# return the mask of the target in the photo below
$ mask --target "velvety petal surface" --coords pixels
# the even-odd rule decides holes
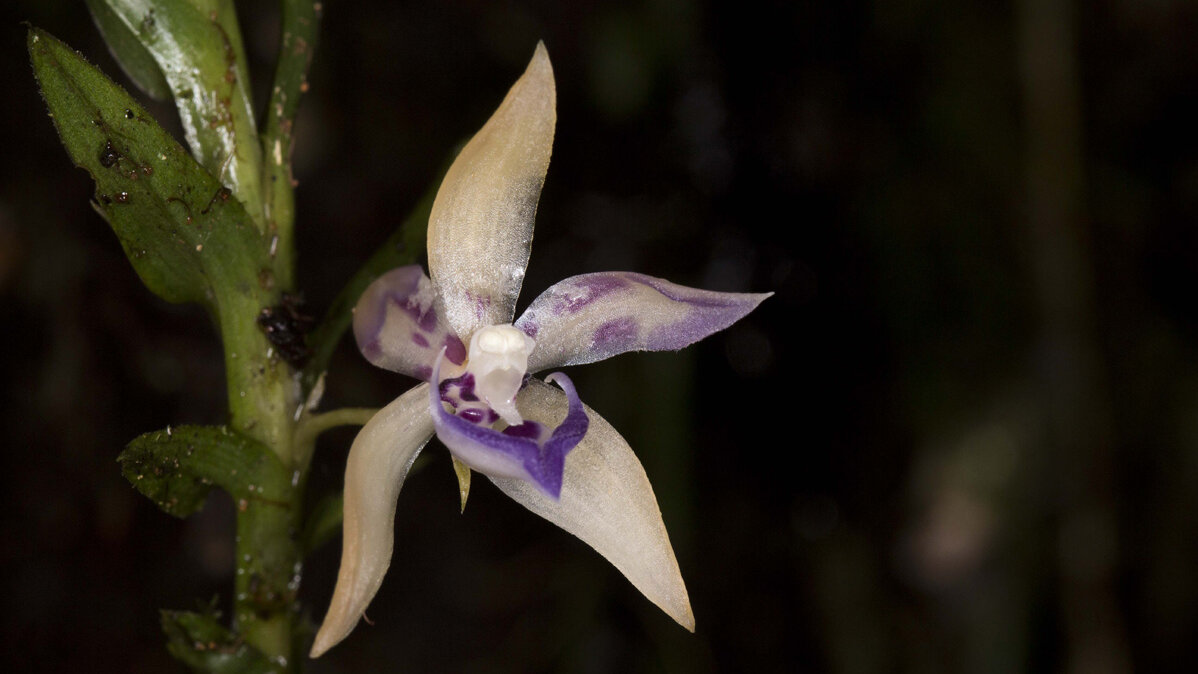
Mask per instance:
[[[430,274],[445,303],[448,321],[458,336],[467,342],[477,327],[511,322],[530,252],[535,212],[549,162],[555,126],[555,82],[545,45],[538,44],[529,66],[485,125],[466,145],[447,172],[431,209],[427,240]]]
[[[391,270],[374,281],[361,296],[353,312],[353,332],[361,353],[374,365],[427,381],[430,377],[433,363],[442,348],[446,348],[446,359],[459,366],[466,358],[466,349],[444,318],[445,309],[430,280],[416,264]]]
[[[640,463],[624,439],[601,417],[589,408],[584,408],[591,423],[586,435],[567,458],[560,497],[555,500],[524,480],[490,477],[500,489],[530,510],[578,537],[599,552],[627,577],[646,597],[688,630],[694,631],[694,619],[689,600],[652,488]],[[567,416],[568,401],[565,393],[533,379],[519,395],[518,403],[524,417],[551,426],[555,425]]]
[[[678,350],[727,327],[750,312],[772,293],[756,294],[719,292],[684,287],[665,280],[631,272],[604,272],[575,276],[554,284],[534,301],[514,325],[537,342],[529,358],[528,371],[595,362],[629,351],[655,351]]]
[[[477,423],[445,411],[442,402],[445,396],[430,387],[428,394],[429,411],[438,437],[460,462],[488,476],[513,478],[530,483],[551,499],[556,499],[562,487],[563,467],[566,456],[583,439],[588,429],[588,417],[571,381],[563,373],[556,373],[548,378],[557,381],[564,391],[567,412],[559,423],[552,426],[530,421],[497,432],[487,423]],[[433,378],[438,379],[440,360],[434,367]]]
[[[361,430],[352,444],[347,463],[344,495],[342,559],[331,604],[311,649],[311,657],[317,657],[342,640],[353,630],[377,591],[389,566],[393,548],[394,520],[398,495],[412,463],[435,431],[428,413],[428,384],[420,384],[407,392],[377,413]]]

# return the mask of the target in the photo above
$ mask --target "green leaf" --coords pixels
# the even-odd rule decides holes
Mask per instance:
[[[123,474],[136,489],[156,503],[165,512],[178,517],[186,517],[201,508],[208,493],[214,486],[222,488],[232,496],[242,512],[252,503],[263,503],[291,507],[291,475],[273,452],[263,445],[223,426],[182,426],[145,434],[133,440],[118,457]]]
[[[75,164],[88,171],[96,183],[96,208],[109,222],[136,271],[150,290],[171,302],[200,302],[212,307],[227,293],[259,294],[265,297],[270,284],[250,282],[270,278],[268,246],[238,201],[207,172],[120,87],[66,45],[44,31],[31,28],[27,41],[35,74],[61,139]],[[263,307],[267,300],[253,302]]]
[[[112,54],[126,74],[141,90],[155,100],[167,100],[172,92],[168,84],[152,54],[144,48],[135,34],[129,29],[103,0],[85,0],[96,24],[104,38]]]
[[[224,184],[229,186],[260,228],[265,230],[262,194],[262,157],[253,109],[251,88],[241,36],[233,0],[103,0],[115,16],[155,60],[174,97],[186,138],[196,159]]]
[[[167,650],[177,659],[195,671],[218,674],[262,674],[275,673],[282,674],[287,671],[285,666],[271,662],[266,656],[243,639],[221,625],[219,621],[219,614],[210,609],[202,613],[161,610],[161,625],[168,639]]]

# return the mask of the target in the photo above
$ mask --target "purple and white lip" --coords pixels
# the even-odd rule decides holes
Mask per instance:
[[[471,468],[491,477],[523,479],[535,485],[552,499],[560,498],[565,456],[582,441],[589,423],[583,406],[571,381],[562,372],[551,375],[545,380],[558,384],[568,398],[567,417],[553,430],[538,422],[529,420],[507,426],[501,430],[493,429],[498,414],[487,415],[477,404],[474,373],[468,371],[464,376],[429,387],[429,408],[438,437],[451,451],[457,459]],[[433,367],[433,381],[438,379],[443,355],[439,355]],[[447,404],[453,411],[446,411]]]

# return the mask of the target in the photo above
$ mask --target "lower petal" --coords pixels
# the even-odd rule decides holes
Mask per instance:
[[[585,436],[572,452],[566,465],[559,498],[553,499],[523,480],[491,476],[492,482],[521,505],[578,537],[610,561],[645,596],[688,630],[694,631],[694,619],[686,589],[651,486],[642,466],[625,440],[598,414],[586,407],[590,424]],[[525,418],[552,425],[566,416],[570,405],[565,394],[534,379],[520,394],[518,403]]]
[[[394,519],[398,495],[411,465],[435,431],[427,410],[428,384],[420,384],[407,392],[377,413],[359,432],[349,452],[345,478],[342,558],[336,586],[330,607],[316,636],[310,655],[316,658],[345,638],[354,628],[378,590],[389,565],[393,549]]]

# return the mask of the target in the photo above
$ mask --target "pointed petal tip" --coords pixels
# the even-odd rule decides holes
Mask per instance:
[[[317,634],[312,647],[309,653],[309,657],[314,659],[319,657],[329,650],[335,643],[322,631]]]
[[[546,47],[543,40],[539,40],[536,46],[528,67],[527,71],[545,71],[551,79],[553,75],[551,61]]]

